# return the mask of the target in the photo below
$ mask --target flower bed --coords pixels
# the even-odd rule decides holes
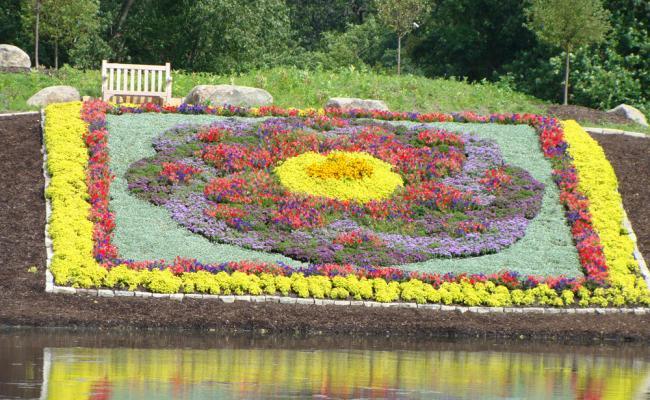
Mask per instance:
[[[100,102],[84,103],[82,114],[89,128],[84,137],[89,150],[87,187],[94,230],[83,244],[94,243],[94,256],[103,267],[93,268],[92,279],[80,279],[75,266],[53,270],[57,283],[83,287],[100,286],[142,288],[164,293],[183,292],[254,294],[292,294],[303,297],[373,299],[379,301],[406,301],[496,305],[637,304],[650,300],[635,269],[609,268],[619,262],[603,248],[594,225],[596,210],[583,194],[575,167],[569,154],[561,125],[555,120],[531,115],[493,116],[352,112],[303,110],[182,107],[161,109],[151,105],[135,108],[114,108]],[[128,173],[132,193],[162,207],[195,209],[201,219],[184,217],[195,211],[172,214],[177,222],[207,237],[239,245],[236,238],[255,236],[259,241],[246,241],[248,247],[274,251],[315,264],[304,266],[244,261],[210,264],[187,258],[165,261],[137,261],[120,259],[112,240],[115,223],[108,197],[112,173],[109,167],[108,132],[105,127],[107,112],[115,114],[150,112],[250,116],[280,116],[293,118],[258,122],[233,122],[164,132],[155,143],[157,155],[134,163]],[[392,265],[444,255],[467,256],[500,250],[524,235],[526,221],[538,214],[542,185],[523,169],[505,164],[497,151],[481,151],[491,145],[447,130],[403,129],[379,123],[357,124],[355,117],[423,122],[446,121],[532,125],[538,131],[543,154],[551,161],[585,277],[522,275],[507,270],[494,274],[446,274],[409,271]],[[432,231],[445,239],[495,244],[489,237],[513,235],[494,247],[461,246],[465,250],[453,252],[454,245],[400,246],[399,238],[408,233],[419,232],[421,240],[431,240]],[[369,185],[380,193],[365,192],[363,198],[355,198],[337,188],[347,181],[361,184],[376,175],[384,178],[393,173],[400,179]],[[46,129],[46,141],[59,139],[55,130]],[[47,108],[48,120],[58,114],[57,105]],[[288,240],[269,244],[280,231]],[[311,235],[312,246],[301,246],[304,235]],[[569,145],[581,147],[578,139]],[[55,178],[57,168],[48,168]],[[196,219],[205,222],[194,227]],[[458,217],[450,223],[450,214]]]

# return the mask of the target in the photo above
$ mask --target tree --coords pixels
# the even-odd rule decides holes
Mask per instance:
[[[35,62],[38,67],[39,60],[39,42],[41,38],[46,39],[54,44],[54,65],[58,69],[59,62],[59,46],[73,47],[78,42],[88,36],[98,35],[101,21],[98,17],[99,9],[99,0],[26,0],[23,7],[23,27],[28,30],[34,35],[35,51]]]
[[[403,37],[419,26],[417,22],[421,22],[430,9],[430,3],[426,0],[379,0],[377,4],[379,19],[387,26],[397,34],[398,41],[397,60],[397,74],[400,75],[401,71],[401,42]]]
[[[526,12],[529,21],[527,25],[542,41],[563,49],[565,53],[565,63],[563,105],[568,105],[568,96],[570,61],[570,53],[586,45],[604,42],[606,34],[610,29],[609,18],[609,12],[603,8],[601,0],[533,0]]]

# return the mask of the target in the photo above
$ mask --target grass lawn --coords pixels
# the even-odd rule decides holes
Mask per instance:
[[[354,97],[383,99],[393,111],[442,112],[474,111],[480,114],[499,113],[545,113],[547,102],[491,83],[474,83],[445,79],[432,79],[409,75],[397,76],[363,72],[347,69],[336,71],[307,71],[290,68],[276,68],[262,71],[254,71],[239,75],[222,75],[173,71],[173,97],[183,97],[197,84],[234,84],[264,88],[274,96],[274,104],[284,108],[322,107],[329,97]],[[57,71],[35,72],[20,74],[0,73],[0,111],[19,111],[32,109],[25,103],[28,98],[42,88],[54,85],[69,85],[77,88],[82,95],[97,97],[101,94],[100,71],[84,71],[64,67]],[[588,125],[613,128],[650,133],[649,129],[636,124],[620,125],[595,124],[588,121],[578,121]]]

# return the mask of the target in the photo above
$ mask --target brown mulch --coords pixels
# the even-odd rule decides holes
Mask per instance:
[[[650,138],[640,138],[621,135],[609,135],[591,134],[604,149],[607,157],[614,168],[619,182],[619,190],[622,196],[625,209],[631,222],[637,238],[639,250],[643,255],[646,262],[650,261]]]
[[[618,114],[608,113],[604,111],[576,105],[551,105],[547,107],[546,114],[564,120],[575,120],[579,122],[586,122],[594,124],[601,124],[605,123],[616,124],[630,124],[632,121]]]
[[[0,117],[0,234],[0,325],[29,326],[150,329],[157,328],[214,330],[228,332],[266,332],[270,333],[377,336],[396,335],[451,337],[518,337],[590,341],[594,339],[605,340],[650,342],[650,315],[591,315],[487,314],[440,312],[412,309],[318,306],[243,303],[225,304],[220,302],[189,300],[181,302],[161,299],[109,298],[44,294],[45,249],[43,243],[44,218],[43,179],[41,168],[41,138],[37,116],[10,117]],[[27,272],[31,265],[37,266],[38,273]]]

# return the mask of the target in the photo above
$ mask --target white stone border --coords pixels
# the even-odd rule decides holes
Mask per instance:
[[[645,134],[640,132],[635,132],[627,131],[616,129],[605,128],[587,127],[582,128],[589,133],[601,134],[612,135],[622,135],[640,138],[650,138],[650,135]]]
[[[630,221],[625,210],[623,208],[623,219],[622,224],[633,244],[633,255],[637,262],[639,266],[639,270],[647,285],[650,291],[650,271],[643,256],[638,247],[637,242],[637,238],[634,232]]]
[[[44,190],[43,194],[45,199],[46,210],[46,217],[44,234],[46,251],[46,269],[45,292],[54,292],[54,279],[50,269],[53,256],[54,255],[51,237],[49,233],[49,226],[52,210],[50,199],[46,194],[51,179],[47,167],[47,162],[48,158],[45,140],[45,114],[43,108],[40,111],[40,118],[42,146],[41,150],[43,162],[42,166],[42,170],[44,178]]]
[[[262,303],[296,304],[301,305],[334,306],[351,306],[375,308],[395,308],[422,309],[438,311],[457,311],[461,313],[467,312],[480,314],[497,313],[504,313],[569,314],[632,314],[641,315],[650,314],[650,309],[641,307],[631,308],[608,308],[600,307],[576,308],[510,307],[465,306],[437,304],[419,304],[411,302],[394,302],[384,303],[373,301],[341,300],[290,297],[286,296],[271,296],[188,294],[179,293],[169,294],[164,294],[139,291],[128,291],[105,289],[83,289],[53,285],[51,293],[113,298],[118,297],[136,297],[156,299],[162,298],[180,301],[187,299],[210,301],[217,301],[225,303],[243,302]]]
[[[293,304],[303,305],[372,307],[377,308],[397,308],[420,309],[439,311],[457,311],[461,313],[471,312],[481,314],[496,313],[500,314],[504,313],[567,314],[621,314],[650,315],[650,308],[597,308],[593,307],[581,308],[507,307],[464,306],[437,304],[421,304],[410,302],[396,302],[384,303],[373,301],[341,300],[306,298],[302,298],[286,296],[219,295],[199,294],[185,294],[181,293],[165,294],[140,291],[129,291],[106,289],[86,289],[55,285],[53,276],[50,270],[51,261],[53,256],[52,241],[48,231],[51,214],[51,202],[45,195],[46,206],[45,242],[47,255],[46,270],[46,293],[80,295],[111,298],[120,297],[162,298],[180,301],[187,299],[194,299],[227,303],[241,302]],[[634,244],[634,255],[638,262],[643,275],[650,289],[650,274],[643,258],[636,245],[636,237],[633,232],[631,224],[624,209],[624,217],[623,224]],[[45,144],[45,112],[41,109],[41,124],[43,164],[43,173],[45,180],[45,191],[49,186],[50,178],[47,168],[47,150]]]
[[[6,113],[1,113],[0,115],[0,119],[2,117],[8,117],[26,115],[30,115],[37,114],[40,112],[38,111],[28,111],[24,112]]]

